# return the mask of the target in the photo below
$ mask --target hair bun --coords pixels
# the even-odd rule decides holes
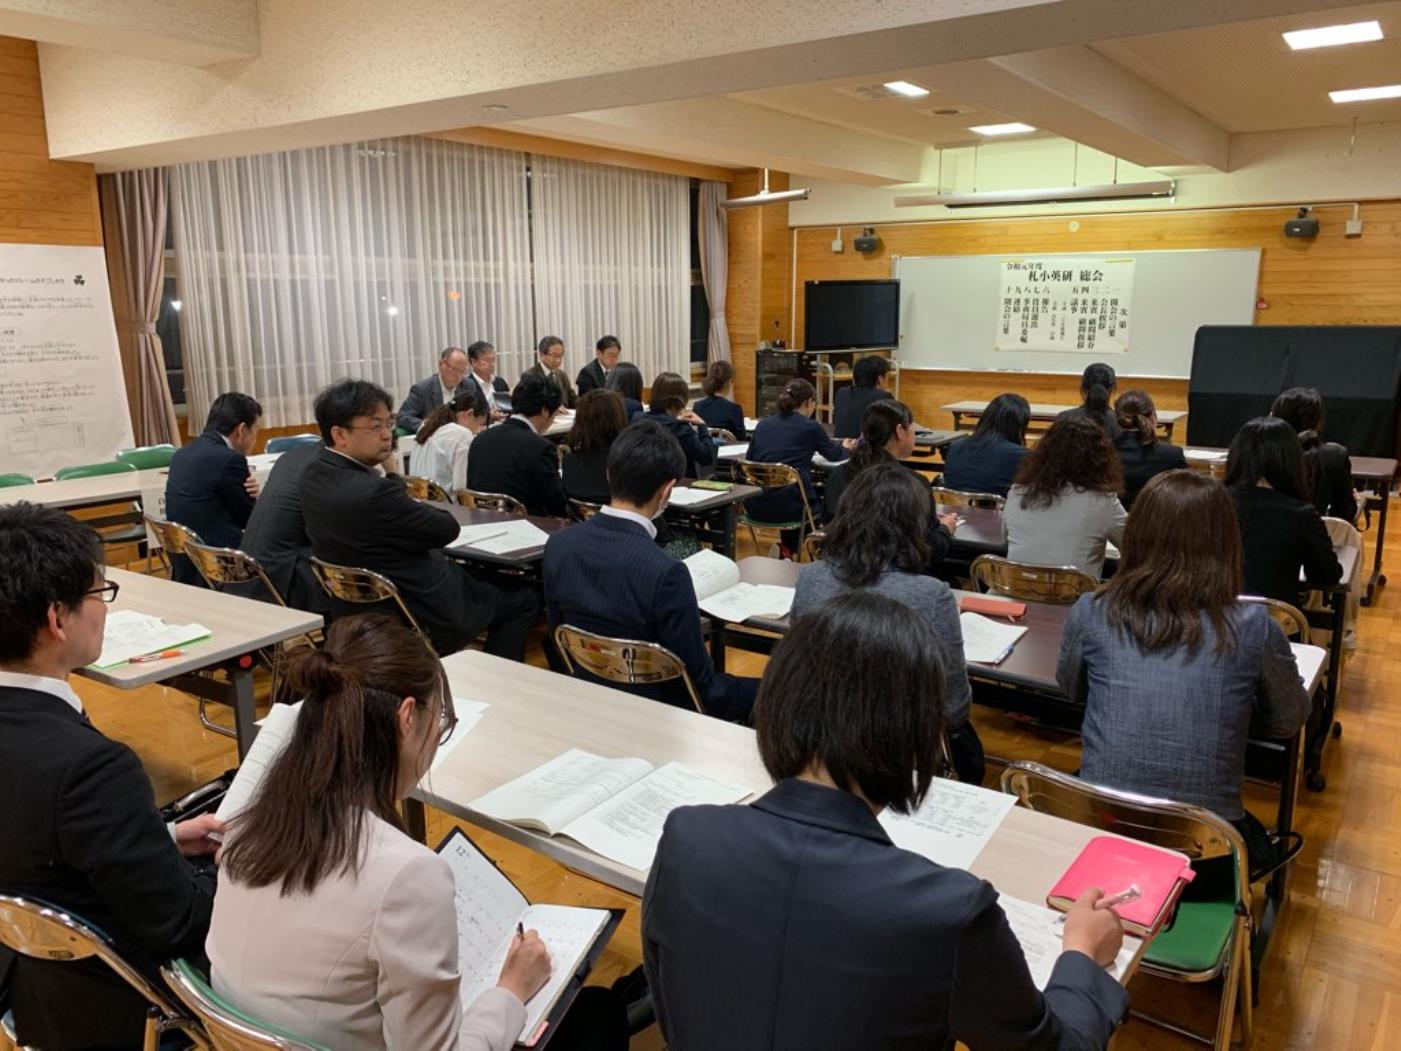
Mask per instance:
[[[294,661],[288,671],[288,683],[297,694],[304,697],[324,698],[338,692],[350,679],[346,668],[336,662],[334,655],[324,648],[315,648],[307,651]]]

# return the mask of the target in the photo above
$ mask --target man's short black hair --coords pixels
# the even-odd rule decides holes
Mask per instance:
[[[754,712],[757,741],[763,765],[775,781],[796,777],[820,763],[839,787],[860,793],[873,805],[906,814],[919,806],[934,776],[942,733],[943,646],[923,619],[912,615],[906,605],[868,589],[854,589],[798,618],[776,647],[762,678]]]
[[[314,415],[325,445],[330,446],[334,444],[332,427],[349,428],[356,417],[372,415],[379,405],[383,405],[388,412],[394,412],[391,396],[384,389],[369,381],[345,379],[326,387],[318,394],[314,403]]]
[[[38,634],[47,623],[49,609],[55,602],[72,608],[80,604],[101,571],[103,559],[100,541],[91,528],[61,511],[24,502],[0,508],[0,628],[0,663],[9,664],[26,661],[32,654]]]
[[[687,464],[686,455],[677,438],[654,420],[641,419],[626,428],[614,441],[609,451],[606,468],[611,496],[640,507],[650,501],[667,482],[680,480],[685,474]]]
[[[537,354],[541,356],[545,355],[550,349],[556,345],[563,345],[563,341],[559,336],[547,335],[539,341],[537,349]]]
[[[853,384],[858,387],[873,387],[884,376],[890,371],[890,364],[886,358],[875,356],[869,356],[860,359],[853,365],[852,372]]]
[[[520,378],[511,394],[512,411],[516,414],[528,417],[532,417],[543,411],[553,412],[559,409],[563,400],[562,391],[551,377],[528,373]]]
[[[467,352],[470,361],[474,361],[480,356],[485,353],[490,352],[495,353],[495,348],[491,343],[484,341],[478,341],[473,343],[468,347]]]
[[[606,350],[612,348],[622,349],[619,339],[615,336],[611,335],[604,335],[596,343],[595,349],[597,354],[600,354]]]
[[[262,415],[262,407],[254,398],[241,392],[231,391],[219,395],[211,405],[205,426],[206,430],[213,430],[222,435],[229,436],[241,423],[252,427]]]

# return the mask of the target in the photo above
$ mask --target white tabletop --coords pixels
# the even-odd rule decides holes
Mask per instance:
[[[145,470],[39,483],[0,489],[0,505],[12,505],[23,501],[54,508],[82,507],[135,500],[146,486],[163,483],[166,468],[152,468]]]
[[[1077,408],[1075,405],[1032,403],[1030,407],[1031,418],[1040,420],[1053,418],[1061,413]],[[974,400],[966,400],[943,405],[943,411],[980,415],[988,407],[986,402]],[[1169,410],[1163,409],[1156,412],[1159,424],[1175,423],[1187,416],[1188,412],[1184,410]]]
[[[105,578],[121,585],[116,601],[108,607],[109,611],[132,610],[161,618],[172,624],[198,623],[211,630],[208,638],[181,646],[182,656],[145,663],[119,665],[104,669],[83,668],[78,671],[86,677],[122,688],[131,688],[166,680],[185,672],[195,671],[321,627],[322,616],[265,602],[178,583],[166,579],[109,567]]]

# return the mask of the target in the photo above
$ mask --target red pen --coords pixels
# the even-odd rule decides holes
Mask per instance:
[[[129,659],[129,663],[142,663],[151,662],[183,655],[183,650],[179,649],[170,649],[164,651],[133,657]]]

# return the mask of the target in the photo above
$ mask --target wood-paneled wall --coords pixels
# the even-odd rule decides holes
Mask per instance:
[[[761,340],[789,340],[792,249],[792,237],[788,225],[788,206],[782,204],[733,210],[728,215],[729,266],[726,307],[726,317],[736,372],[736,398],[751,412],[755,394],[753,350]],[[760,173],[749,170],[731,182],[730,197],[750,196],[760,189]],[[774,192],[790,188],[787,173],[771,172],[769,189]]]
[[[1256,324],[1401,324],[1401,199],[1363,205],[1364,234],[1356,239],[1343,236],[1343,210],[1323,210],[1321,234],[1314,240],[1285,239],[1281,228],[1294,209],[1229,210],[1172,214],[1080,216],[1074,232],[1069,218],[987,220],[878,226],[882,248],[865,256],[851,250],[849,226],[846,252],[835,255],[829,247],[835,233],[830,227],[795,230],[796,267],[792,256],[764,257],[758,281],[749,278],[746,266],[735,266],[734,224],[745,212],[733,213],[729,303],[751,305],[763,296],[786,300],[795,271],[799,295],[806,280],[890,276],[893,256],[1261,247],[1260,295],[1269,306],[1256,311]],[[1034,401],[1075,403],[1079,396],[1075,377],[1046,374],[908,370],[901,377],[901,396],[925,424],[947,426],[951,421],[939,406],[960,399],[986,399],[1012,388]],[[754,328],[731,324],[731,338],[746,408],[752,407]],[[1186,380],[1135,380],[1127,375],[1120,382],[1145,387],[1162,408],[1186,409]],[[799,301],[792,345],[802,346],[802,307]]]
[[[36,44],[32,41],[0,36],[0,242],[73,245],[99,245],[103,244],[95,173],[92,164],[49,160]]]

